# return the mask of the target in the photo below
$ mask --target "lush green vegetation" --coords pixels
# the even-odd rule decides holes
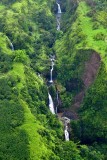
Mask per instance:
[[[0,85],[0,159],[3,160],[79,160],[107,160],[107,155],[106,151],[107,147],[107,119],[106,115],[107,111],[106,107],[107,105],[107,72],[107,45],[106,47],[107,39],[107,23],[106,19],[107,15],[106,10],[107,2],[103,0],[101,4],[98,0],[84,1],[78,1],[62,0],[61,3],[62,12],[61,31],[56,31],[56,21],[57,5],[55,4],[55,0],[10,0],[1,0],[0,5]],[[72,109],[72,105],[74,101],[75,96],[84,90],[85,96],[78,114],[80,119],[71,121],[70,137],[72,140],[65,142],[64,137],[63,126],[56,115],[51,114],[48,108],[48,90],[50,91],[56,104],[56,87],[58,91],[60,99],[60,109]],[[83,80],[86,64],[90,59],[94,52],[97,52],[101,58],[101,63],[93,82],[87,90]],[[49,79],[50,63],[49,56],[53,54],[57,57],[56,58],[53,76],[55,80],[54,85],[48,88],[46,83]],[[37,76],[39,72],[42,76]],[[13,43],[14,48],[11,47]]]
[[[47,4],[46,0],[42,2],[26,1],[19,1],[21,2],[13,1],[2,1],[0,7],[1,12],[0,16],[1,22],[0,27],[1,31],[0,42],[0,80],[1,84],[0,91],[0,152],[0,159],[4,160],[6,159],[11,160],[15,159],[19,160],[28,159],[36,160],[45,159],[58,159],[54,152],[55,144],[59,138],[62,138],[62,132],[61,123],[57,120],[55,116],[51,116],[51,114],[49,110],[47,101],[48,97],[47,88],[44,84],[42,80],[34,72],[46,68],[45,63],[40,67],[42,68],[37,68],[38,62],[41,66],[42,60],[44,60],[44,54],[47,60],[48,51],[54,40],[52,37],[49,42],[48,39],[53,36],[53,32],[48,31],[55,27],[52,25],[53,17],[50,11],[52,2]],[[12,50],[11,42],[12,42],[15,50]],[[43,44],[45,40],[48,44]],[[33,69],[29,67],[33,65]]]
[[[101,64],[99,70],[97,71],[97,75],[93,83],[89,88],[89,89],[85,91],[85,96],[79,112],[79,120],[71,121],[72,133],[71,131],[72,137],[76,142],[80,140],[82,144],[87,144],[90,146],[92,146],[101,152],[105,156],[100,159],[106,159],[107,155],[105,151],[107,146],[106,145],[106,136],[107,130],[106,125],[107,121],[106,117],[107,109],[106,111],[107,101],[106,90],[107,86],[106,82],[107,80],[107,76],[106,72],[107,68],[106,50],[106,39],[107,33],[105,15],[106,17],[106,9],[107,1],[101,2],[105,6],[105,10],[97,1],[87,1],[85,2],[83,1],[79,3],[76,11],[73,17],[75,18],[73,22],[71,17],[71,24],[73,25],[69,26],[67,31],[61,39],[56,41],[55,48],[57,52],[58,62],[57,68],[60,73],[58,75],[58,80],[61,84],[61,85],[65,87],[64,94],[64,100],[63,97],[63,93],[60,89],[61,94],[62,102],[68,104],[71,110],[72,109],[72,105],[71,101],[73,97],[84,89],[84,84],[82,79],[86,62],[90,59],[91,55],[95,52],[99,53],[101,60]],[[68,92],[72,98],[68,99]],[[68,105],[63,106],[68,108]]]

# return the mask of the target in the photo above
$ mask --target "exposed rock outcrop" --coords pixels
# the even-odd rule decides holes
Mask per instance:
[[[84,85],[84,89],[75,96],[74,99],[73,105],[68,109],[65,109],[62,115],[63,116],[65,116],[71,119],[78,119],[78,109],[80,106],[82,102],[84,97],[87,90],[94,81],[98,73],[98,72],[100,65],[101,59],[98,53],[94,52],[91,56],[89,60],[89,61],[86,62],[84,68],[84,72],[82,78]]]

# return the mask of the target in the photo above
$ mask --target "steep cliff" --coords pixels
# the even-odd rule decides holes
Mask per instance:
[[[106,16],[106,2],[103,0],[101,5],[97,0],[89,2],[90,1],[58,0],[23,0],[17,1],[1,0],[0,5],[0,77],[0,159],[3,160],[68,160],[72,159],[81,160],[89,159],[96,160],[101,160],[106,159],[107,137],[106,135],[107,129],[106,125],[107,121],[106,114],[107,96],[106,90],[107,86],[106,82],[107,72],[106,74],[107,58],[106,53],[107,49],[106,45],[107,41]],[[70,140],[69,142],[65,142],[64,137],[64,127],[56,115],[52,115],[49,109],[48,94],[49,90],[51,92],[54,102],[58,109],[58,114],[69,117],[71,120],[71,126],[69,126]],[[53,84],[49,84],[50,72],[50,56],[55,55],[55,64],[53,74]],[[60,4],[61,8],[60,30],[57,30],[57,25],[56,14],[58,10],[56,2]],[[60,96],[56,101],[56,92]]]

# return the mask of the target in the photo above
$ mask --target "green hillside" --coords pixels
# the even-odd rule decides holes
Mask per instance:
[[[61,0],[57,2],[60,3],[62,12],[61,15],[61,31],[56,29],[57,25],[56,14],[58,11],[58,7],[55,0],[10,0],[1,0],[0,5],[0,87],[0,160],[107,160],[107,151],[107,115],[106,117],[107,110],[107,72],[107,28],[107,12],[107,2],[102,0],[101,3],[97,0],[71,0]],[[70,136],[70,141],[65,141],[64,132],[64,124],[62,123],[60,115],[70,118],[70,123],[68,129]],[[54,115],[50,112],[49,107],[48,93],[50,92],[54,101],[54,106],[58,108],[58,113]],[[51,66],[50,59],[50,55],[55,55],[55,63],[53,73],[53,83],[49,84]],[[57,101],[57,92],[59,96]]]

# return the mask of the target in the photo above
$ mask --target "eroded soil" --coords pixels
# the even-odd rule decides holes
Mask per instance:
[[[80,106],[82,102],[84,97],[87,90],[94,81],[98,73],[100,65],[101,59],[99,55],[100,54],[98,54],[94,52],[90,58],[89,61],[86,62],[84,68],[84,72],[82,78],[84,85],[84,89],[75,96],[74,99],[73,105],[68,109],[64,109],[64,112],[60,114],[59,112],[59,115],[67,117],[71,119],[78,119],[78,113],[77,113]]]

